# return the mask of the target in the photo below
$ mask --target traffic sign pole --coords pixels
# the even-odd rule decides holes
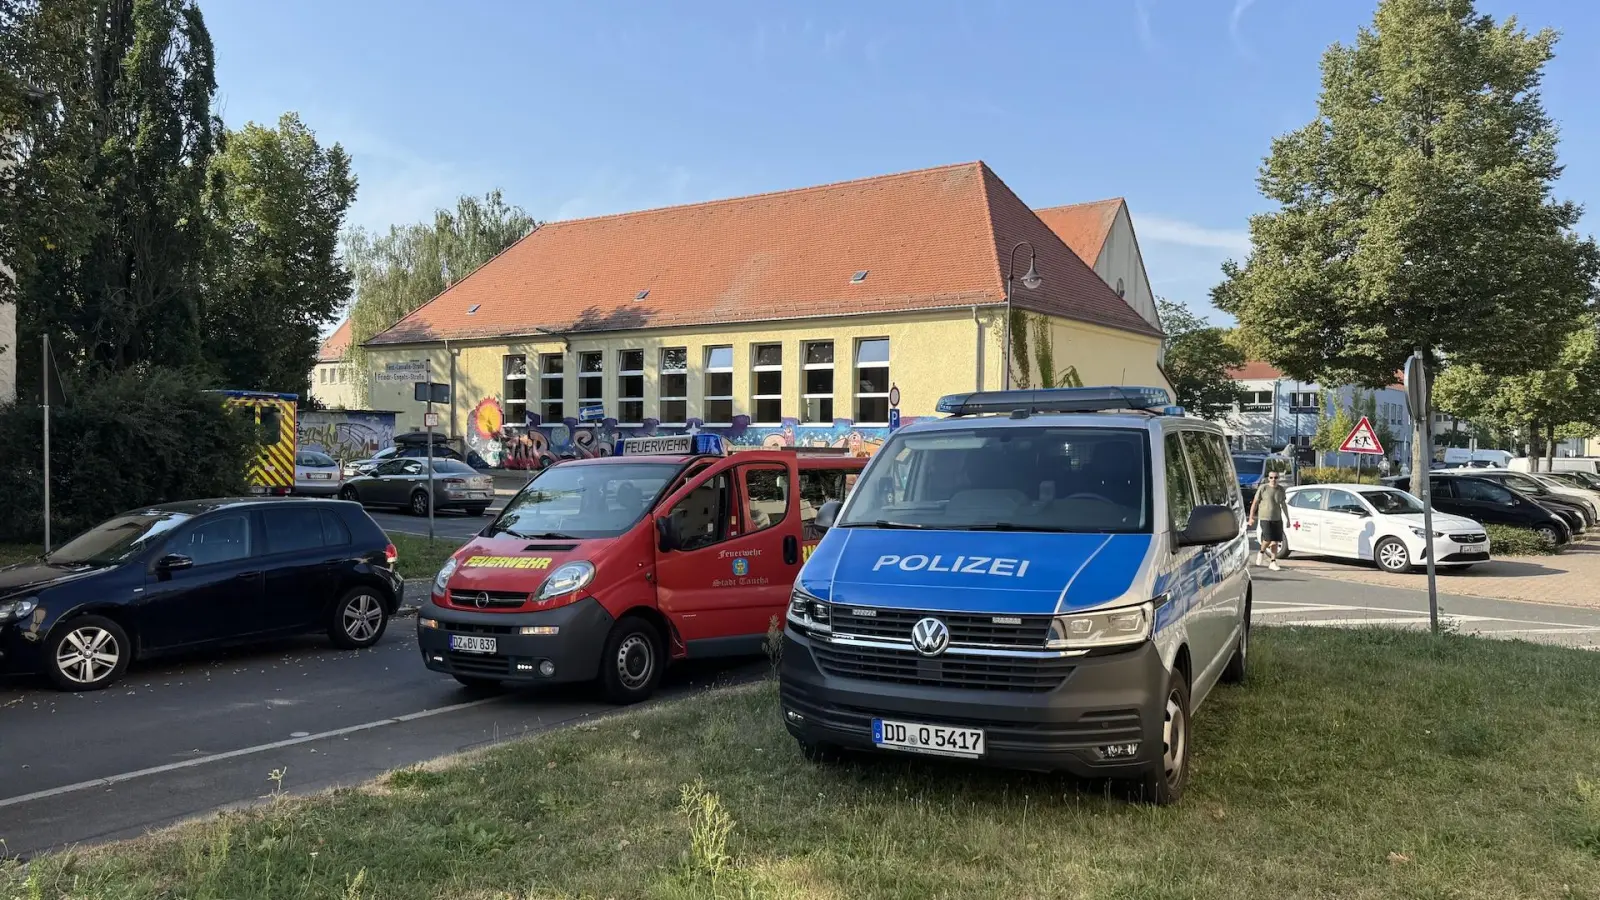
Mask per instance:
[[[435,497],[434,486],[433,427],[437,420],[433,412],[433,397],[430,358],[427,362],[426,377],[427,389],[427,402],[425,408],[425,424],[427,439],[427,482],[428,538],[431,546],[435,539],[434,504]]]
[[[1419,437],[1423,445],[1420,453],[1413,451],[1413,458],[1425,462],[1432,457],[1431,417],[1429,406],[1428,374],[1422,349],[1418,347],[1405,366],[1404,373],[1408,410],[1413,419],[1421,424]],[[1425,540],[1430,550],[1426,558],[1426,568],[1429,602],[1430,630],[1436,636],[1439,632],[1439,617],[1435,562],[1432,550],[1433,523],[1430,472],[1425,470],[1411,472],[1412,490],[1423,502]]]

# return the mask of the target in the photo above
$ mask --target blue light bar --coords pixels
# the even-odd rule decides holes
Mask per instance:
[[[1159,411],[1165,414],[1168,408],[1176,410],[1167,391],[1160,388],[1146,387],[1103,386],[1096,387],[993,391],[948,395],[940,399],[936,408],[938,412],[956,416],[1021,412],[1025,414],[1091,412],[1119,410]]]
[[[615,455],[701,455],[726,456],[726,449],[720,435],[709,433],[688,434],[625,438],[618,440],[615,446]]]

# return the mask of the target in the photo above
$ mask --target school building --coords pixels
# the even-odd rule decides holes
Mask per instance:
[[[439,430],[458,437],[492,465],[518,457],[605,453],[618,437],[708,429],[722,433],[734,447],[831,447],[866,455],[882,444],[892,424],[930,415],[942,394],[1003,387],[1009,341],[1012,387],[1077,383],[1169,386],[1160,368],[1161,331],[1127,208],[1121,200],[1033,211],[981,161],[828,185],[697,204],[546,224],[366,344],[371,370],[357,377],[360,406],[398,411],[397,432],[423,427],[423,406],[414,400],[412,383],[427,378],[452,385],[453,402],[440,413]],[[313,391],[343,387],[319,365]],[[341,369],[332,346],[326,349],[328,372]]]

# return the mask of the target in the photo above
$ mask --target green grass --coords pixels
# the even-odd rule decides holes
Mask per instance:
[[[44,858],[0,878],[0,897],[151,898],[553,898],[557,897],[990,898],[1515,898],[1600,897],[1600,654],[1464,637],[1310,629],[1260,631],[1249,685],[1220,689],[1197,717],[1193,779],[1183,805],[1163,810],[1128,804],[1102,787],[1055,777],[895,759],[816,767],[805,763],[779,723],[774,683],[723,691],[387,776],[367,786],[226,814],[127,844]]]
[[[42,552],[42,545],[0,543],[0,566],[8,565],[20,562],[30,561],[38,557]]]
[[[389,533],[389,538],[395,546],[398,555],[397,567],[403,577],[409,579],[432,578],[450,556],[467,541],[451,538],[439,537],[430,543],[428,538],[399,533]]]

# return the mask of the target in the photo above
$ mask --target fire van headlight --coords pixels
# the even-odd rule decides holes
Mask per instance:
[[[539,601],[548,600],[581,590],[593,580],[595,573],[595,567],[587,561],[568,562],[554,570],[541,586],[536,596]]]
[[[1153,619],[1153,603],[1148,602],[1137,605],[1056,617],[1051,624],[1047,648],[1055,650],[1088,649],[1141,643],[1149,638]]]
[[[444,595],[449,580],[457,570],[458,564],[456,558],[450,557],[439,571],[433,583],[433,594]]]

